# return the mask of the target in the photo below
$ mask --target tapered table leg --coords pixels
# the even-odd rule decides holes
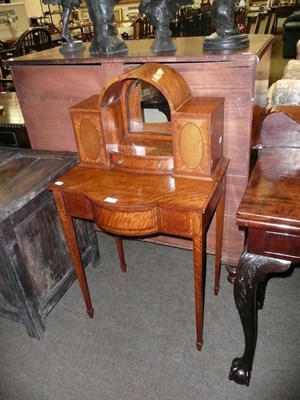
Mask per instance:
[[[74,228],[72,217],[68,215],[65,211],[62,196],[58,192],[53,192],[57,207],[59,216],[62,226],[63,230],[65,234],[67,243],[71,256],[79,283],[83,297],[85,302],[87,313],[91,319],[94,315],[94,311],[91,300],[88,286],[85,273],[80,254],[77,242],[76,234]]]
[[[194,272],[195,300],[196,324],[196,345],[199,352],[202,348],[203,342],[203,328],[204,308],[205,276],[206,245],[206,236],[203,232],[203,221],[202,216],[197,214],[194,218],[193,252]]]
[[[215,249],[215,276],[214,295],[218,295],[219,290],[220,286],[221,262],[222,250],[223,232],[224,220],[225,193],[224,192],[223,192],[220,199],[216,209],[216,235],[215,240],[216,238]]]
[[[120,236],[115,236],[115,241],[118,253],[120,263],[121,271],[125,273],[127,269],[127,267],[126,265],[124,251],[122,239]]]

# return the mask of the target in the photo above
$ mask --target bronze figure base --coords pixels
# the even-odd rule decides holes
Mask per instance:
[[[228,50],[243,49],[248,47],[249,45],[249,39],[247,34],[242,34],[224,37],[221,37],[214,33],[212,35],[205,37],[203,46],[204,50]]]
[[[67,54],[84,50],[85,46],[82,41],[78,40],[77,40],[70,43],[66,42],[61,44],[60,48],[59,49],[60,53],[65,54]]]
[[[151,50],[156,53],[158,53],[168,51],[174,51],[176,50],[176,46],[171,38],[172,32],[170,29],[159,29],[155,31],[155,38],[151,47]]]
[[[119,54],[123,54],[128,52],[128,48],[126,44],[123,40],[121,36],[113,34],[112,35],[104,36],[99,40],[97,40],[97,37],[94,37],[92,41],[90,46],[89,51],[91,55],[106,55]]]

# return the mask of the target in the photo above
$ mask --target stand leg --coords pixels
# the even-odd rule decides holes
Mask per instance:
[[[124,251],[123,247],[122,238],[118,236],[115,236],[115,241],[118,253],[120,263],[121,271],[125,273],[127,268],[125,260]]]
[[[91,319],[94,315],[94,311],[91,300],[88,286],[78,246],[77,242],[76,235],[73,224],[72,217],[68,215],[65,211],[62,199],[60,193],[53,192],[63,230],[65,234],[67,243],[71,256],[82,293],[86,306],[87,313]]]
[[[196,215],[195,214],[194,221],[193,251],[194,271],[195,299],[196,323],[196,333],[197,337],[196,342],[197,349],[200,351],[202,349],[203,341],[203,328],[204,306],[205,278],[205,268],[206,246],[205,235],[203,232],[203,225],[202,216]]]
[[[259,284],[263,283],[263,288],[269,272],[285,272],[291,267],[291,262],[269,258],[245,252],[241,257],[238,265],[236,278],[234,282],[234,293],[235,303],[238,310],[243,328],[245,340],[245,347],[243,356],[233,360],[229,375],[229,379],[235,381],[236,383],[249,386],[257,338],[257,312],[258,308],[257,295],[257,289]]]
[[[224,220],[224,212],[225,200],[225,196],[224,192],[223,192],[220,199],[216,209],[216,233],[215,256],[215,278],[214,295],[218,295],[219,290],[220,286],[221,262],[222,250],[223,232]]]

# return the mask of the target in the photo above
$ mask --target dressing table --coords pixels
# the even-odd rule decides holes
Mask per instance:
[[[94,311],[76,240],[72,217],[93,220],[101,230],[115,235],[122,269],[125,273],[126,267],[121,236],[141,237],[158,233],[192,239],[193,245],[197,346],[201,350],[203,339],[204,282],[206,253],[206,233],[215,213],[216,217],[215,295],[219,289],[224,211],[224,177],[229,161],[223,157],[223,125],[224,99],[215,97],[196,98],[191,96],[188,85],[176,70],[158,63],[147,63],[113,79],[104,88],[99,96],[95,95],[70,108],[80,160],[79,164],[60,177],[48,187],[53,193],[89,316],[93,317]],[[160,92],[160,98],[165,100],[169,108],[170,121],[157,123],[145,120],[143,109],[144,94],[148,91]]]

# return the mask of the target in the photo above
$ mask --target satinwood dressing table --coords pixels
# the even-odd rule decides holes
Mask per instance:
[[[122,268],[125,273],[126,268],[121,237],[150,235],[158,232],[193,239],[193,250],[197,340],[197,349],[201,350],[203,339],[204,273],[206,256],[206,232],[215,213],[216,219],[215,295],[219,288],[224,210],[224,177],[229,161],[223,157],[223,120],[224,98],[193,98],[186,83],[178,72],[162,64],[150,63],[136,68],[112,80],[103,90],[99,96],[93,96],[70,109],[81,163],[70,170],[49,187],[53,193],[75,267],[89,316],[93,317],[94,312],[84,271],[79,253],[72,221],[73,217],[93,220],[100,229],[115,235]],[[158,91],[165,100],[170,110],[170,121],[156,123],[145,121],[141,104],[145,102],[145,94]]]

